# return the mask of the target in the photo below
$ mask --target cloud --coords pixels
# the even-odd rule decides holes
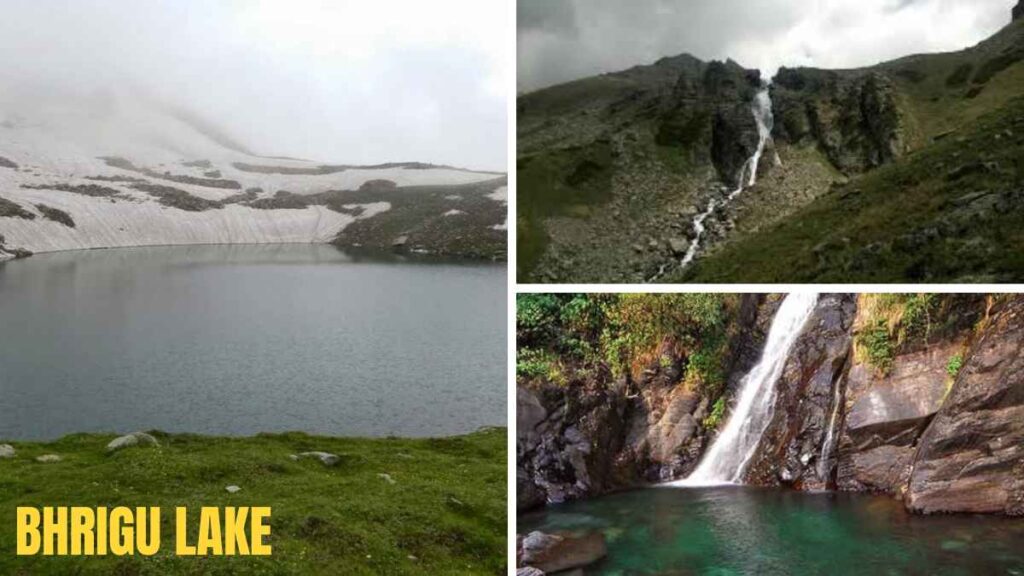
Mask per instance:
[[[661,57],[687,52],[705,60],[730,58],[771,76],[781,66],[805,65],[832,68],[848,68],[868,65],[914,53],[956,50],[975,44],[1008,23],[1013,0],[636,0],[626,3],[615,0],[519,0],[517,87],[522,91],[654,61]]]
[[[0,23],[0,104],[11,105],[17,94],[41,93],[82,98],[99,91],[134,90],[196,112],[259,153],[349,163],[414,160],[502,170],[506,163],[506,89],[511,80],[506,41],[510,27],[508,8],[501,2],[451,0],[427,3],[411,0],[228,0],[213,2],[198,0],[8,0]]]

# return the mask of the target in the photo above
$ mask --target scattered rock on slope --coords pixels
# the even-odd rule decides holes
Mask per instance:
[[[340,462],[340,457],[334,454],[320,451],[310,451],[298,454],[294,456],[294,459],[305,458],[314,458],[320,461],[325,466],[330,467],[334,466]]]
[[[159,446],[158,440],[150,434],[143,432],[135,432],[117,438],[111,441],[105,449],[109,452],[115,452],[122,449],[135,446]]]

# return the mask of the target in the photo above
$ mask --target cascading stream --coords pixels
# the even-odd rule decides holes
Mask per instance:
[[[832,411],[827,431],[822,445],[818,467],[818,476],[823,480],[827,481],[827,476],[829,469],[829,463],[833,449],[833,442],[840,409],[843,398],[841,382],[834,383],[834,394]]]
[[[787,296],[774,317],[760,361],[744,377],[741,383],[739,398],[725,427],[704,456],[697,468],[688,478],[668,484],[672,486],[701,486],[739,483],[748,463],[753,456],[773,413],[775,398],[775,383],[780,377],[791,348],[814,309],[819,295],[811,293],[794,293]]]
[[[709,216],[721,206],[727,205],[745,189],[744,181],[747,181],[746,187],[756,185],[757,171],[760,159],[771,137],[774,121],[769,89],[766,85],[756,94],[752,104],[752,110],[757,126],[759,138],[757,147],[753,155],[741,166],[737,179],[737,187],[722,200],[714,198],[710,201],[707,209],[695,217],[693,222],[694,238],[680,263],[683,268],[689,265],[694,259],[700,246],[700,242],[706,230],[704,223]],[[781,165],[781,160],[776,152],[774,158],[776,165]]]

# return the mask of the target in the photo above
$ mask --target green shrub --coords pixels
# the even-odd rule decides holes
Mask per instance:
[[[517,357],[516,372],[518,377],[533,378],[547,375],[551,368],[551,356],[545,351],[525,348],[517,351]]]
[[[706,429],[714,429],[718,427],[723,420],[726,408],[726,399],[723,395],[715,402],[709,415],[704,418],[703,424]]]
[[[858,335],[859,342],[863,347],[867,355],[867,359],[870,364],[886,372],[891,366],[894,356],[895,348],[891,340],[888,328],[882,320],[876,322],[874,326]]]
[[[598,374],[604,368],[617,377],[656,361],[663,368],[668,368],[676,355],[687,358],[686,375],[688,380],[713,395],[720,389],[724,378],[722,365],[726,350],[726,324],[729,296],[710,294],[522,294],[517,297],[517,375],[526,378],[544,377],[554,381],[566,381],[565,374]],[[662,350],[663,343],[671,343],[675,348],[670,353]]]
[[[947,373],[951,378],[955,379],[959,373],[960,369],[962,368],[963,360],[962,356],[959,354],[955,354],[948,361],[946,369]]]

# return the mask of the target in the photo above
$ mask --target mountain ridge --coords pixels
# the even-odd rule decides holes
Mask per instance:
[[[504,258],[506,200],[498,196],[508,183],[505,174],[415,162],[386,163],[377,165],[323,164],[300,160],[256,156],[206,122],[196,126],[196,117],[144,99],[112,97],[79,101],[44,100],[29,114],[6,107],[0,132],[0,260],[46,251],[146,245],[289,242],[328,242],[348,247],[498,259]],[[354,224],[374,219],[383,221],[377,232],[345,233]]]

